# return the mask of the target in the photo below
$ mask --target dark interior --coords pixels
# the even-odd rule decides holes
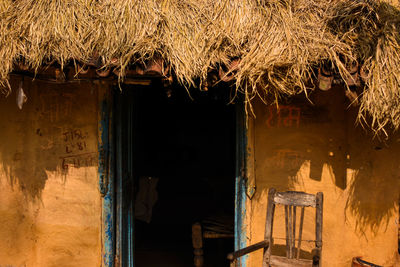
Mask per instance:
[[[176,85],[169,91],[156,83],[151,86],[133,86],[129,88],[134,106],[133,141],[133,168],[136,196],[140,190],[139,185],[140,177],[155,177],[159,179],[156,188],[158,198],[153,207],[150,223],[136,218],[134,223],[135,241],[135,267],[193,266],[193,250],[191,238],[191,227],[193,223],[214,215],[227,215],[234,220],[235,142],[235,105],[230,103],[231,95],[230,88],[221,86],[204,91],[197,89],[187,90]],[[229,266],[225,255],[233,249],[233,239],[227,239],[208,239],[204,241],[204,266]]]

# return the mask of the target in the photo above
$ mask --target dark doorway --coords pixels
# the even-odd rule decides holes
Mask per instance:
[[[236,122],[235,105],[231,103],[231,88],[220,86],[205,92],[198,89],[188,90],[177,85],[169,92],[158,83],[148,86],[131,85],[123,88],[122,93],[117,92],[116,115],[122,118],[115,134],[120,135],[120,151],[130,151],[120,153],[121,165],[122,180],[117,185],[117,204],[119,196],[121,205],[117,209],[117,228],[124,241],[123,232],[129,232],[126,228],[133,228],[133,242],[125,241],[117,242],[117,253],[130,254],[129,250],[134,250],[133,260],[136,267],[193,266],[193,253],[191,229],[193,223],[214,215],[225,215],[234,220]],[[229,266],[225,257],[227,253],[233,250],[233,239],[206,239],[204,243],[204,267]],[[130,212],[133,217],[130,222],[123,223],[124,219]],[[118,223],[120,215],[122,223]]]

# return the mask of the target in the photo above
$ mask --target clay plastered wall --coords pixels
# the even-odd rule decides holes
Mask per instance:
[[[315,194],[318,190],[324,193],[323,243],[322,266],[351,266],[351,258],[362,255],[364,259],[383,266],[400,266],[397,253],[398,241],[398,219],[400,140],[397,135],[383,142],[372,138],[360,127],[355,126],[356,109],[348,108],[348,103],[339,87],[327,92],[317,92],[311,98],[315,105],[310,105],[305,99],[295,100],[282,104],[278,113],[275,106],[266,106],[258,102],[252,103],[255,109],[256,119],[250,121],[249,136],[249,177],[249,185],[256,185],[256,192],[251,201],[247,203],[247,221],[248,225],[247,236],[250,244],[263,239],[268,187],[274,187],[280,191],[297,190]],[[275,251],[284,251],[284,240],[280,239],[285,237],[283,208],[277,208],[274,226]],[[309,240],[314,239],[314,210],[306,211],[304,239]],[[249,259],[247,266],[260,266],[261,253],[254,253]],[[313,244],[309,242],[303,242],[304,252],[310,251]]]
[[[12,81],[13,93],[6,98],[1,97],[0,102],[0,232],[0,267],[41,266],[100,266],[100,230],[101,198],[98,191],[97,172],[98,155],[97,150],[97,109],[98,104],[97,91],[88,85],[50,85],[38,82],[34,83],[25,82],[23,86],[28,99],[22,110],[17,109],[15,93],[18,87],[19,81]]]

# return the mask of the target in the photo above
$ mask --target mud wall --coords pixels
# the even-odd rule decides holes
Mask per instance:
[[[259,101],[254,101],[253,106],[256,117],[249,120],[248,169],[249,184],[248,193],[252,198],[248,199],[246,215],[248,245],[263,240],[265,224],[267,197],[268,188],[275,187],[278,191],[295,190],[311,193],[324,192],[323,227],[323,245],[322,262],[323,266],[351,266],[352,257],[361,256],[366,260],[382,266],[400,266],[398,251],[398,226],[399,218],[398,208],[400,171],[399,167],[400,143],[399,135],[393,134],[386,140],[380,140],[356,124],[357,109],[351,106],[344,94],[343,88],[335,88],[327,92],[319,91],[310,96],[311,103],[305,98],[295,98],[282,102],[279,110],[274,106],[267,106]],[[273,250],[280,255],[285,253],[285,217],[283,208],[277,208],[274,226],[274,241],[276,245]],[[314,211],[309,207],[306,211],[303,239],[308,240],[314,239]],[[261,252],[252,254],[249,258],[247,266],[260,266]],[[305,241],[302,245],[302,255],[307,258],[313,246],[312,242]],[[255,188],[255,195],[250,194]]]
[[[16,92],[21,80],[17,78],[11,81],[13,92],[6,98],[0,97],[0,228],[0,267],[41,266],[100,266],[101,258],[101,216],[101,199],[98,188],[97,168],[98,162],[97,144],[98,140],[98,91],[90,84],[80,84],[62,85],[24,81],[22,86],[28,99],[20,111],[16,104]]]

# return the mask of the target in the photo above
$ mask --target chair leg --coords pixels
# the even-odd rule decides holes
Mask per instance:
[[[203,253],[203,239],[201,225],[200,223],[196,223],[192,225],[192,242],[194,250],[194,266],[197,267],[202,267],[204,262]]]

